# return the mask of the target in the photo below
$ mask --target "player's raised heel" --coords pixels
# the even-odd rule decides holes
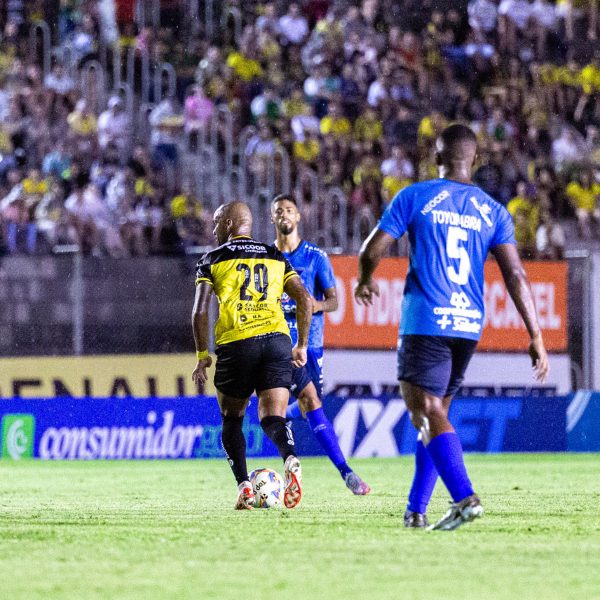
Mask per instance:
[[[430,525],[426,514],[407,510],[404,515],[404,528],[426,528]]]
[[[297,457],[292,455],[287,458],[284,465],[285,479],[284,506],[289,509],[294,508],[300,503],[302,495],[302,469],[299,461]]]
[[[474,494],[457,503],[453,503],[445,515],[435,524],[427,528],[428,531],[437,530],[448,531],[456,529],[465,523],[470,522],[482,516],[484,512],[483,507],[477,495]]]
[[[250,510],[254,508],[255,497],[252,485],[248,480],[239,484],[238,489],[238,497],[235,506],[235,510]]]
[[[371,489],[356,473],[350,471],[344,478],[345,483],[349,490],[355,495],[366,495],[370,493]]]

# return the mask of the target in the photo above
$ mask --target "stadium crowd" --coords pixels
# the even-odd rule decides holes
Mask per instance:
[[[347,194],[350,216],[368,213],[377,217],[394,194],[412,182],[436,176],[434,141],[441,129],[454,120],[469,124],[479,137],[480,153],[476,182],[507,207],[514,219],[520,252],[525,257],[562,258],[565,241],[563,223],[573,219],[582,238],[600,237],[600,36],[596,0],[473,0],[469,3],[440,0],[316,0],[212,3],[217,11],[228,10],[242,24],[224,14],[211,34],[202,19],[190,24],[189,1],[161,0],[161,27],[136,25],[134,2],[123,0],[77,0],[35,1],[9,0],[0,16],[0,211],[2,252],[46,253],[63,244],[77,244],[84,252],[113,257],[181,252],[187,247],[211,243],[210,213],[202,203],[202,193],[181,176],[181,140],[200,135],[219,106],[233,114],[234,136],[250,124],[256,126],[243,151],[250,173],[260,180],[281,147],[291,155],[292,176],[306,168],[316,172],[324,189],[337,186]],[[79,83],[85,64],[98,58],[101,47],[134,48],[137,59],[146,56],[153,67],[168,61],[176,72],[176,94],[159,98],[149,115],[149,140],[141,138],[122,94],[112,93],[100,108]],[[45,77],[40,56],[30,52],[30,25],[40,19],[48,20],[55,45],[75,60],[76,70],[68,69],[57,52]],[[204,3],[200,0],[197,13],[205,15]]]

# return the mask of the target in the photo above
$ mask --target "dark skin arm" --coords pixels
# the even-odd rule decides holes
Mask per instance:
[[[359,304],[368,305],[372,305],[374,296],[379,296],[379,290],[377,284],[373,281],[372,277],[381,259],[395,240],[393,237],[379,229],[375,227],[370,234],[361,247],[359,254],[359,278],[354,293],[355,299]]]
[[[531,358],[536,379],[542,382],[546,380],[549,370],[548,356],[543,341],[538,321],[534,302],[529,282],[514,244],[500,244],[492,249],[492,253],[495,257],[501,270],[506,287],[515,305],[525,324],[531,340],[528,351]]]
[[[296,345],[292,350],[292,363],[297,367],[301,367],[306,364],[307,358],[308,336],[313,312],[313,299],[306,290],[299,276],[294,276],[289,279],[285,285],[284,290],[296,303],[296,316],[298,340]]]
[[[210,300],[212,293],[212,285],[202,282],[197,285],[192,315],[192,326],[196,349],[197,353],[208,350],[209,334],[209,310]],[[204,384],[208,381],[207,368],[211,366],[212,362],[212,358],[208,356],[205,358],[197,361],[197,364],[192,374],[192,378],[194,382]]]
[[[313,297],[312,300],[313,314],[319,312],[327,313],[328,312],[332,312],[337,310],[338,306],[337,292],[335,287],[331,287],[324,290],[324,296],[323,300],[317,300]]]

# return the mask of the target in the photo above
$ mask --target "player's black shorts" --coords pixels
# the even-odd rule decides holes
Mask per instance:
[[[283,333],[274,333],[250,338],[221,345],[216,347],[216,366],[214,382],[217,390],[226,395],[241,399],[249,397],[254,391],[258,392],[268,389],[283,387],[289,389],[291,385],[292,375],[291,338]]]
[[[398,379],[413,384],[438,397],[453,396],[461,386],[466,369],[475,350],[478,341],[461,338],[440,336],[418,335],[402,335],[398,350]]]

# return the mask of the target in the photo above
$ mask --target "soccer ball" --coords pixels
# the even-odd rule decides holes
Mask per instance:
[[[282,478],[276,471],[266,468],[260,468],[251,472],[249,477],[255,494],[255,508],[276,508],[281,506],[284,494],[284,483]]]

